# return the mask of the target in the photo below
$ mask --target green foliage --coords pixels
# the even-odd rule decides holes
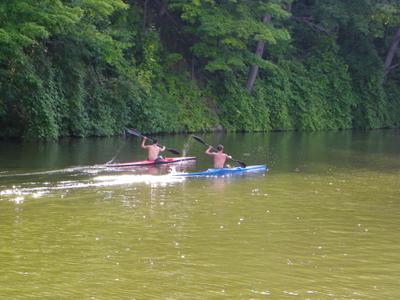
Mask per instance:
[[[353,90],[357,99],[354,107],[353,116],[353,127],[358,128],[380,128],[388,126],[388,105],[386,96],[382,84],[382,62],[377,52],[374,48],[372,44],[365,40],[364,36],[354,35],[349,43],[344,45],[346,52],[346,59],[350,67],[350,71],[353,81]]]
[[[22,0],[0,2],[0,136],[15,136],[33,139],[56,139],[62,136],[101,136],[122,133],[127,125],[146,132],[188,132],[213,130],[218,124],[231,131],[305,130],[396,127],[400,126],[400,68],[396,68],[400,58],[397,52],[387,81],[383,82],[383,62],[393,39],[394,33],[400,24],[400,7],[397,1],[335,0],[305,1],[262,0],[258,1],[240,0],[218,1],[210,0],[133,1],[113,0]],[[259,70],[251,96],[246,92],[245,85],[250,65],[257,65]],[[265,41],[265,49],[261,58],[254,53],[257,41]]]
[[[388,99],[387,103],[388,117],[388,123],[387,121],[386,127],[396,128],[400,128],[400,87],[398,83],[400,79],[400,73],[398,72],[394,77],[393,79],[386,83],[386,98]]]
[[[342,129],[351,128],[352,124],[352,109],[355,104],[355,98],[353,94],[351,78],[346,64],[340,57],[331,41],[329,40],[325,50],[316,50],[306,62],[309,72],[308,76],[314,87],[315,94],[313,93],[316,99],[315,103],[319,103],[314,108],[315,113],[322,114],[317,118],[325,120],[312,129]]]
[[[224,82],[223,89],[221,86],[215,87],[213,94],[223,95],[223,98],[219,99],[221,115],[224,116],[222,123],[228,130],[240,130],[253,131],[273,129],[286,130],[295,129],[310,130],[333,129],[343,129],[352,127],[352,109],[357,101],[352,90],[352,82],[346,64],[338,55],[338,51],[335,47],[331,39],[321,44],[318,50],[308,53],[308,58],[301,62],[282,60],[275,66],[267,69],[260,74],[261,80],[256,84],[254,94],[250,97],[243,91],[242,82],[231,76]]]
[[[127,47],[125,42],[114,39],[110,17],[115,11],[126,9],[126,5],[122,1],[88,0],[80,4],[73,1],[68,5],[58,1],[12,1],[0,4],[1,23],[0,34],[0,61],[2,67],[1,80],[8,83],[2,87],[4,113],[0,115],[0,124],[5,127],[5,135],[12,134],[14,126],[19,128],[15,134],[24,136],[28,138],[53,139],[63,135],[110,135],[117,131],[116,123],[118,118],[113,114],[112,95],[114,82],[102,74],[107,71],[121,69],[124,64],[123,49]],[[82,64],[83,59],[87,61],[88,65]]]
[[[272,2],[262,3],[243,1],[226,2],[204,1],[184,1],[176,0],[171,2],[170,7],[180,13],[182,19],[187,22],[187,31],[196,37],[196,41],[191,47],[192,53],[198,57],[206,60],[205,69],[210,72],[222,71],[225,72],[234,72],[238,70],[243,70],[250,63],[249,59],[251,51],[249,45],[259,40],[265,41],[271,44],[275,44],[282,40],[289,40],[289,33],[285,28],[275,27],[272,23],[266,24],[261,21],[261,16],[265,14],[270,14],[278,19],[290,16],[287,12],[282,9],[282,6]]]
[[[229,131],[264,131],[270,129],[268,122],[269,111],[262,97],[251,98],[243,88],[242,82],[237,81],[233,75],[225,78],[223,85],[219,80],[218,84],[208,86],[212,94],[217,95],[218,109],[219,112],[221,125]]]
[[[18,1],[3,1],[0,5],[0,60],[9,59],[13,57],[14,61],[20,59],[25,56],[24,49],[29,46],[36,46],[39,40],[47,38],[53,33],[59,33],[78,23],[82,12],[79,8],[64,5],[59,1],[33,1],[22,0]]]

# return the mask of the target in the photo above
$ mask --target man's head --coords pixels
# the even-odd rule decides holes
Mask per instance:
[[[224,146],[221,144],[220,143],[217,147],[218,152],[219,151],[223,151],[224,150]]]
[[[157,139],[153,139],[153,145],[156,145],[158,143]]]

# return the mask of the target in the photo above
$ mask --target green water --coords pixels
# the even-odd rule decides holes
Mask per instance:
[[[393,130],[364,132],[284,133],[254,134],[204,135],[205,141],[224,144],[226,151],[234,157],[249,164],[266,163],[270,169],[266,174],[201,179],[172,177],[165,167],[121,170],[104,168],[103,164],[117,154],[117,162],[145,159],[137,138],[68,139],[55,143],[0,142],[0,299],[400,299],[400,132]],[[202,170],[211,166],[210,159],[203,154],[205,148],[185,136],[160,136],[160,142],[199,158],[196,164],[177,167],[178,171]]]

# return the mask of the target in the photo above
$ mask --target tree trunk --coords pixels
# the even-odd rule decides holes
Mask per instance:
[[[254,83],[258,74],[258,72],[259,66],[255,64],[252,64],[250,68],[248,79],[246,83],[246,88],[249,94],[250,94],[253,88]],[[255,56],[261,59],[264,51],[265,42],[263,41],[257,41],[256,45]],[[265,14],[262,18],[263,23],[267,23],[271,20],[271,16]]]
[[[395,55],[399,45],[400,39],[400,28],[399,26],[395,35],[392,43],[386,56],[384,64],[384,80],[385,80],[390,71],[393,69],[392,65],[393,59]]]
[[[191,65],[191,79],[194,80],[195,80],[195,59],[193,55],[192,54]]]
[[[147,17],[148,4],[148,0],[146,0],[144,1],[143,14],[143,22],[142,27],[143,33],[146,29]]]

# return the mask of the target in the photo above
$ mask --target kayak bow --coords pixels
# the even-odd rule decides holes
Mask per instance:
[[[254,166],[241,167],[229,168],[209,169],[205,171],[189,173],[179,173],[173,174],[173,176],[188,177],[201,177],[216,176],[220,176],[232,174],[248,173],[255,172],[263,172],[267,171],[267,169],[266,165],[252,165]]]
[[[119,163],[106,164],[107,167],[126,167],[147,166],[151,166],[165,164],[171,164],[189,161],[193,161],[196,160],[196,157],[167,157],[156,161],[152,160],[146,160],[133,162]]]

